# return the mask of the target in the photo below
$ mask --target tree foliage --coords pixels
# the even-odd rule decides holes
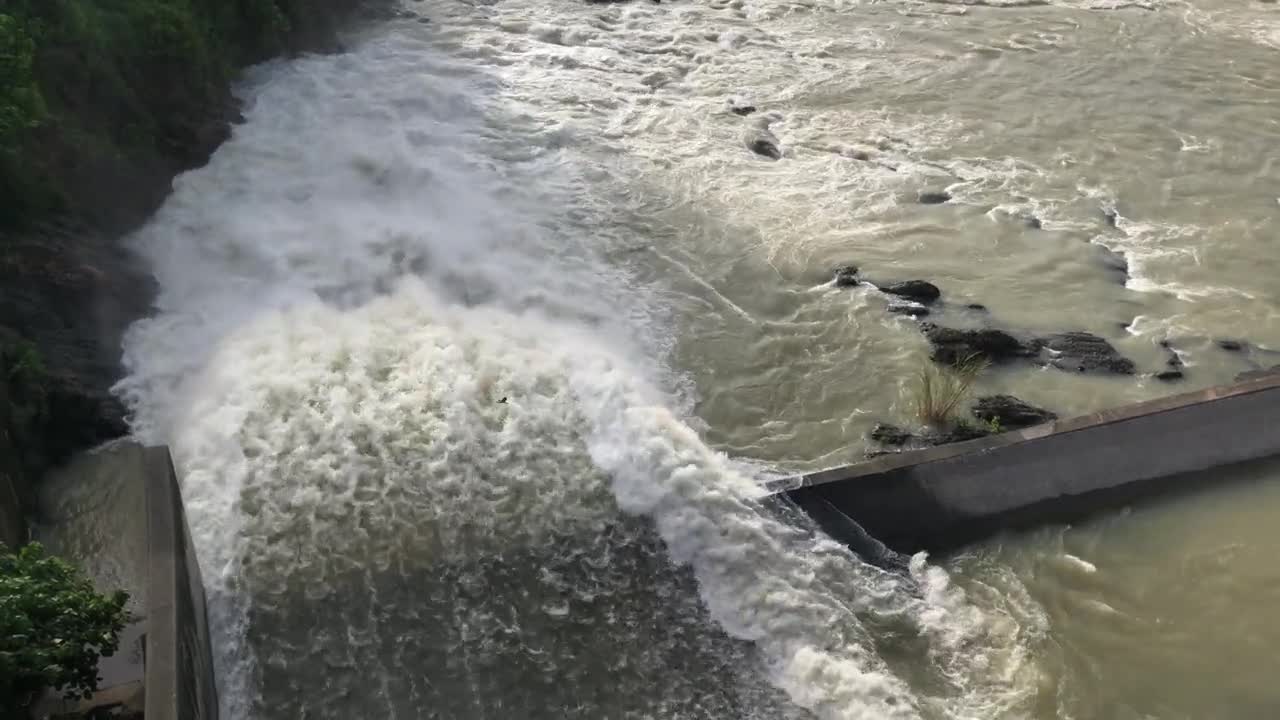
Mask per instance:
[[[127,593],[120,591],[107,595],[99,593],[90,582],[65,561],[46,555],[42,546],[33,542],[17,552],[0,554],[0,716],[21,718],[23,712],[45,687],[60,691],[68,698],[88,697],[98,686],[97,663],[100,656],[111,656],[118,648],[118,637],[125,624]]]

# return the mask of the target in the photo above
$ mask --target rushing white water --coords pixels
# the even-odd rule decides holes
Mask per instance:
[[[441,567],[478,563],[568,537],[589,543],[621,521],[617,510],[650,519],[674,563],[691,567],[708,614],[730,637],[753,642],[763,673],[797,706],[824,718],[917,717],[925,704],[879,658],[858,614],[898,617],[936,640],[942,661],[961,644],[973,621],[950,593],[916,601],[892,577],[861,564],[828,540],[805,533],[764,511],[758,485],[710,448],[680,419],[679,402],[653,381],[659,367],[639,353],[662,345],[660,337],[645,338],[644,295],[596,258],[608,246],[561,225],[546,208],[571,206],[576,180],[561,171],[490,166],[464,152],[472,143],[525,143],[518,124],[494,140],[495,123],[469,107],[474,77],[442,83],[450,65],[423,79],[421,63],[443,62],[409,39],[369,40],[358,53],[265,68],[248,98],[247,122],[206,168],[183,177],[169,203],[137,239],[163,284],[159,316],[136,326],[127,345],[131,376],[120,387],[137,411],[137,434],[173,445],[195,538],[210,585],[224,711],[228,717],[289,716],[285,707],[319,707],[262,684],[276,671],[302,675],[301,658],[275,655],[310,652],[261,616],[309,613],[306,605],[341,602],[343,575],[393,573],[418,581]],[[410,629],[347,627],[334,618],[310,630],[356,645]],[[418,674],[429,684],[436,668],[382,666],[357,680],[384,684],[397,674]],[[946,581],[921,568],[919,579],[930,588]],[[540,606],[551,615],[572,613],[569,605]],[[338,666],[326,680],[341,686]]]
[[[1031,646],[1046,632],[1042,615],[984,611],[920,556],[904,578],[867,566],[758,489],[770,462],[804,468],[848,458],[872,412],[895,406],[901,371],[923,342],[867,292],[840,293],[824,283],[836,263],[865,259],[888,271],[955,273],[947,292],[996,292],[1007,319],[1045,318],[1114,331],[1113,306],[1128,314],[1124,349],[1144,361],[1160,356],[1154,341],[1175,330],[1191,337],[1227,317],[1224,304],[1193,305],[1226,296],[1273,314],[1264,292],[1169,262],[1199,255],[1197,224],[1154,217],[1149,198],[1095,167],[1091,148],[1070,136],[1050,152],[1037,136],[1025,160],[984,147],[985,92],[957,93],[949,107],[914,86],[996,56],[1075,51],[1074,21],[1096,32],[1099,15],[1200,27],[1222,22],[1165,2],[1056,3],[1043,28],[975,38],[971,14],[1031,12],[1044,3],[811,3],[768,0],[602,7],[526,1],[468,4],[409,5],[408,17],[369,29],[348,53],[269,64],[254,71],[243,89],[246,121],[207,166],[179,178],[173,196],[134,240],[161,283],[156,316],[135,325],[125,345],[129,376],[120,384],[140,438],[172,445],[208,591],[224,717],[693,718],[1018,718],[1041,712],[1045,702]],[[1072,404],[1154,392],[1148,387],[1063,377],[1053,389]],[[1129,256],[1128,287],[1098,272],[1095,244]],[[957,201],[923,220],[910,200],[920,189],[945,187]],[[764,135],[782,143],[783,162],[764,162],[745,147]],[[1182,153],[1217,147],[1189,130],[1178,136]],[[729,102],[769,104],[747,119],[731,112]],[[1026,277],[1050,283],[1062,297],[1045,302]],[[1026,239],[1025,217],[1039,217],[1046,237]],[[1262,221],[1239,233],[1244,247],[1265,235]],[[956,232],[972,245],[948,251]],[[1069,316],[1071,301],[1097,305]]]

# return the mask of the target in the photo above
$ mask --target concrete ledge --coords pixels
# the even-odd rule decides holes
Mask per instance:
[[[148,720],[201,720],[217,718],[217,705],[202,579],[190,539],[179,487],[168,449],[160,446],[144,449],[143,472],[146,478],[146,492],[148,629],[146,642],[145,713]]]
[[[1280,374],[1133,405],[969,442],[886,456],[864,463],[819,472],[772,485],[804,507],[820,499],[835,507],[891,548],[903,552],[946,551],[1004,529],[1068,520],[1175,487],[1186,487],[1189,474],[1280,454]],[[1194,481],[1207,482],[1212,477],[1200,474]]]

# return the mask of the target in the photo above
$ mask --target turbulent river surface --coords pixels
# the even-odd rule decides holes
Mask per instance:
[[[909,390],[929,352],[919,328],[872,287],[835,288],[832,270],[853,263],[874,280],[930,279],[943,291],[937,322],[1036,333],[1086,330],[1109,340],[1138,366],[1136,375],[1102,379],[1024,365],[985,372],[979,392],[1010,392],[1065,415],[1227,381],[1240,371],[1280,363],[1280,256],[1272,246],[1280,228],[1280,6],[1249,0],[1001,0],[948,2],[728,0],[586,4],[570,0],[416,1],[351,37],[349,51],[254,68],[242,86],[245,121],[205,167],[178,178],[172,197],[133,241],[161,282],[156,314],[133,327],[124,348],[129,375],[120,385],[141,439],[172,445],[208,591],[223,718],[736,719],[1272,718],[1280,702],[1274,674],[1275,528],[1265,518],[1280,502],[1278,468],[1249,468],[1251,482],[1079,525],[993,541],[941,562],[917,556],[906,574],[873,569],[760,492],[762,480],[862,458],[875,421],[910,422]],[[1179,352],[1186,378],[1177,385],[1154,380],[1171,350]],[[780,151],[774,160],[749,149],[764,138]],[[920,194],[943,192],[950,202],[923,205]]]

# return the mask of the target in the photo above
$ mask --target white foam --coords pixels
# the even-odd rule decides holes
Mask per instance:
[[[260,663],[287,663],[288,657],[253,658],[250,608],[269,609],[299,586],[313,603],[330,602],[331,579],[342,572],[475,557],[538,544],[579,525],[588,537],[621,510],[653,520],[674,561],[694,569],[705,606],[729,634],[756,643],[774,681],[795,703],[831,720],[917,717],[919,700],[877,654],[858,613],[891,614],[937,640],[939,657],[952,658],[981,621],[959,596],[942,590],[915,601],[889,576],[865,566],[826,538],[810,539],[761,510],[761,487],[725,456],[709,449],[682,419],[651,349],[664,347],[642,292],[596,256],[610,244],[602,216],[567,225],[545,210],[573,206],[582,184],[558,156],[578,135],[560,125],[487,118],[478,106],[488,85],[426,51],[415,38],[391,36],[350,54],[266,67],[247,91],[247,121],[206,167],[181,178],[170,201],[135,239],[160,280],[159,315],[132,328],[125,351],[130,374],[120,385],[143,440],[172,444],[209,594],[223,717],[252,717]],[[316,628],[317,634],[371,642],[354,628]],[[916,565],[917,579],[934,588],[944,581],[939,570]],[[544,39],[577,37],[542,28]],[[543,614],[562,616],[562,605],[550,605]]]

